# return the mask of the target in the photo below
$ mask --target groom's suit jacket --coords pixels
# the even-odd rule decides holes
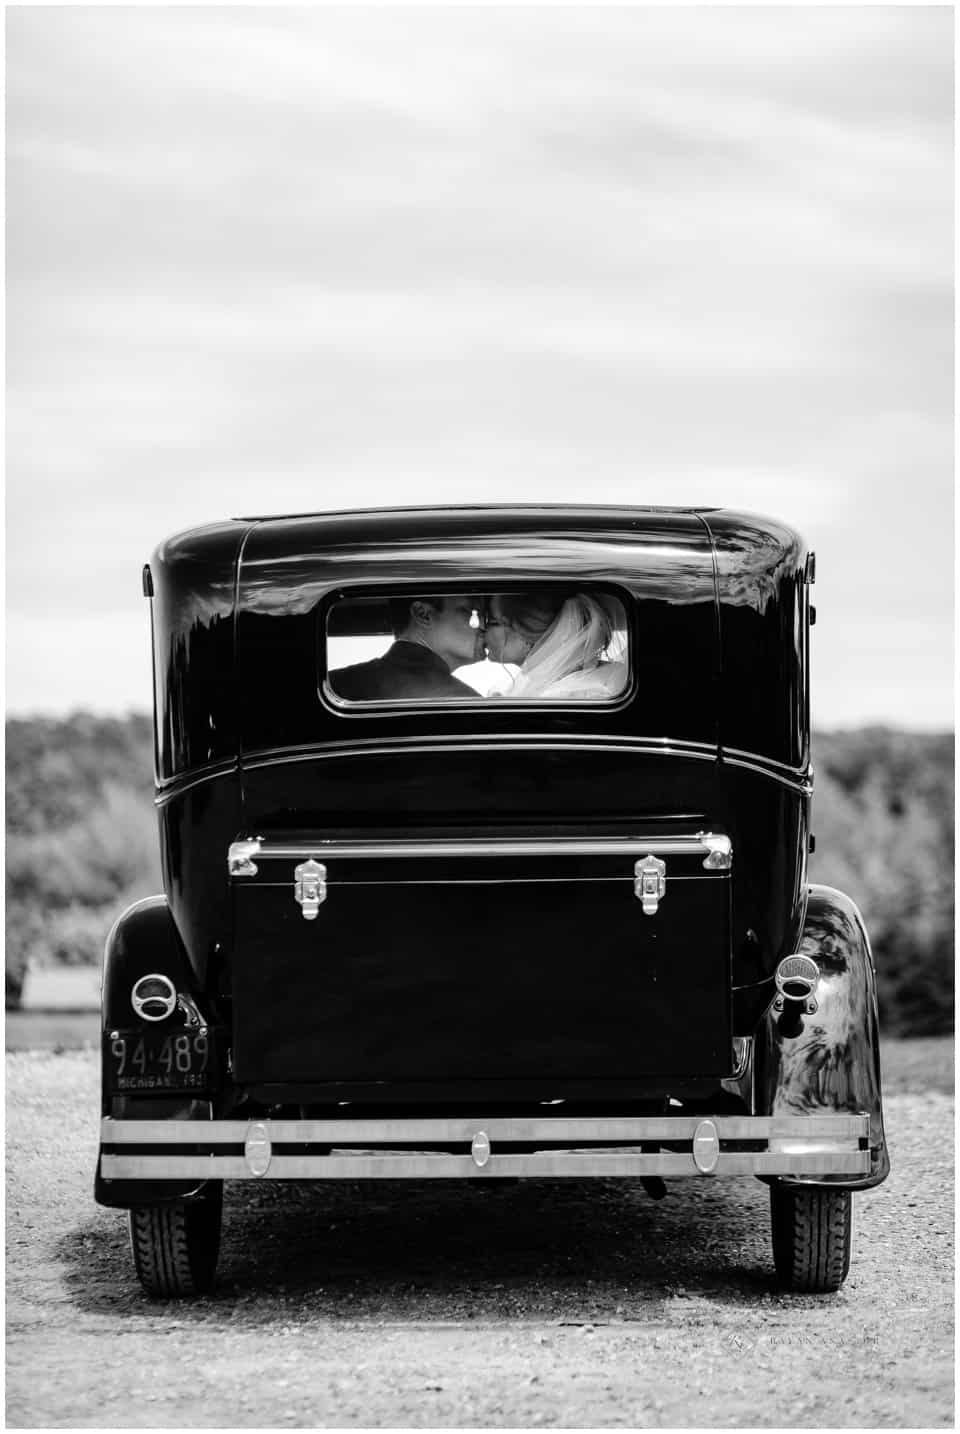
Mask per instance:
[[[431,650],[416,643],[398,639],[382,657],[329,672],[329,683],[335,694],[349,700],[388,700],[392,698],[477,698],[476,691],[452,675],[445,662]]]

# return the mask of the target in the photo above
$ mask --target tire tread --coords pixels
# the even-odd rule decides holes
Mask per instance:
[[[158,1299],[177,1298],[204,1293],[212,1289],[219,1246],[222,1199],[222,1185],[207,1189],[194,1201],[177,1201],[166,1205],[137,1207],[129,1211],[131,1249],[138,1278],[147,1294]]]
[[[773,1184],[770,1188],[772,1230],[775,1267],[781,1283],[792,1291],[810,1293],[833,1293],[841,1287],[849,1270],[851,1250],[852,1216],[851,1195],[849,1191],[827,1187],[779,1186]]]

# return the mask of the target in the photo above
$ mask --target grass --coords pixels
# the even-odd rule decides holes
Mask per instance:
[[[881,1041],[881,1063],[883,1090],[885,1096],[934,1091],[952,1095],[955,1086],[954,1041],[952,1036],[908,1039],[892,1038]]]
[[[74,1050],[98,1045],[100,1028],[99,1012],[92,1010],[77,1012],[52,1012],[35,1010],[31,1011],[7,1011],[5,1021],[5,1050],[10,1051],[39,1050]]]

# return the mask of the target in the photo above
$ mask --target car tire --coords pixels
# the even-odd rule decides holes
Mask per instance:
[[[770,1189],[772,1239],[775,1268],[780,1284],[792,1292],[827,1293],[838,1291],[845,1279],[850,1266],[852,1222],[852,1197],[849,1191],[827,1187],[774,1185]]]
[[[213,1288],[220,1243],[223,1191],[222,1181],[207,1183],[200,1195],[190,1200],[181,1200],[160,1206],[137,1207],[129,1211],[130,1240],[135,1268],[144,1290],[154,1299],[182,1298],[209,1292]]]

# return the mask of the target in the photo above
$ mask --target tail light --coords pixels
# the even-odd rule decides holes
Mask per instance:
[[[782,1010],[786,1001],[803,1003],[808,1013],[814,1013],[818,1007],[815,995],[820,977],[820,969],[812,958],[797,953],[787,957],[779,963],[774,974],[774,979],[778,994],[774,1001],[774,1008]]]
[[[131,991],[131,1004],[136,1014],[143,1019],[149,1021],[160,1021],[169,1017],[177,1006],[177,990],[167,976],[157,973],[152,973],[138,979],[134,984]]]

